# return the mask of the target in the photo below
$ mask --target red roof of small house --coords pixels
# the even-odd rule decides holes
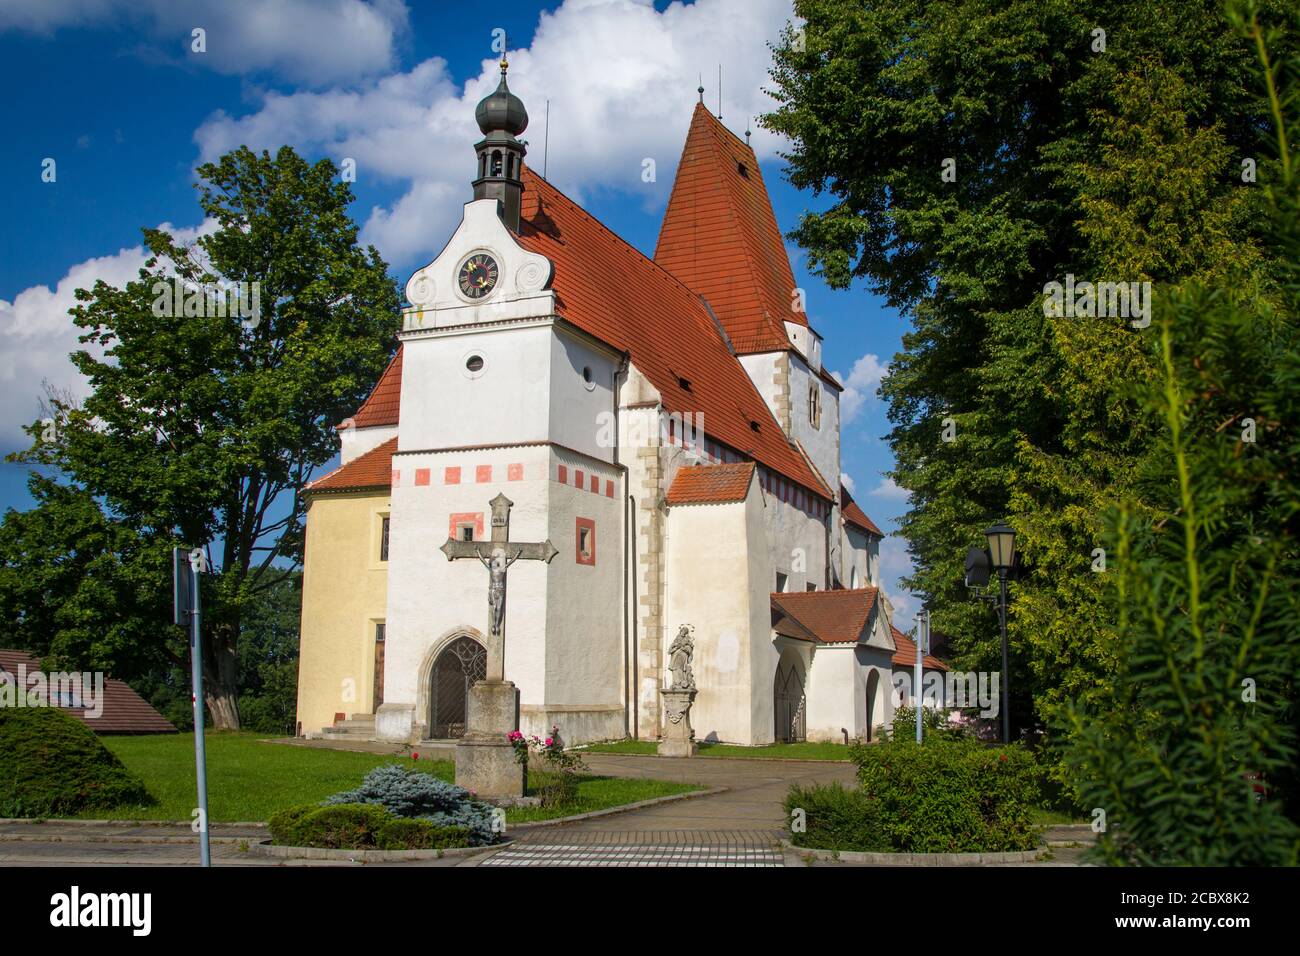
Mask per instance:
[[[553,261],[557,314],[582,330],[624,352],[658,390],[665,412],[704,416],[700,426],[708,436],[829,501],[833,492],[817,477],[799,451],[793,447],[735,355],[730,350],[703,301],[674,276],[651,261],[526,166],[523,172],[524,187],[519,243]]]
[[[892,658],[892,664],[899,665],[914,666],[916,657],[916,644],[911,638],[897,629],[891,626],[891,631],[896,647],[896,652]],[[944,663],[931,655],[927,654],[922,657],[923,669],[932,669],[946,671],[950,668]]]
[[[397,425],[399,420],[403,354],[401,344],[373,390],[351,421],[356,428]]]
[[[790,349],[784,322],[808,325],[804,311],[795,311],[795,281],[755,153],[701,104],[696,104],[653,259],[710,303],[739,354]]]
[[[666,497],[668,505],[725,503],[745,500],[755,469],[754,462],[737,463],[702,465],[679,468]]]
[[[87,713],[87,707],[60,706],[61,710],[80,721],[97,734],[142,734],[175,733],[177,729],[142,698],[125,682],[105,677],[103,683],[102,710],[97,717]],[[41,663],[36,657],[25,651],[0,648],[0,671],[6,672],[21,689],[20,677],[43,671]],[[52,694],[58,689],[49,685],[47,673],[47,693]],[[29,693],[33,685],[29,683],[27,689]]]
[[[391,488],[393,455],[397,448],[397,438],[393,437],[330,473],[310,483],[305,490],[311,492],[345,491],[367,489]]]
[[[878,537],[884,538],[883,533],[857,504],[845,487],[841,484],[840,488],[841,500],[841,512],[845,522]]]
[[[877,588],[861,588],[799,592],[776,592],[771,594],[771,603],[774,611],[791,620],[800,628],[814,636],[823,643],[840,643],[857,642],[862,636],[875,606],[878,593]]]

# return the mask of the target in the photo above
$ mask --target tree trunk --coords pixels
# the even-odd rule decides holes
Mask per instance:
[[[237,640],[238,628],[224,623],[213,629],[208,641],[208,651],[205,655],[204,692],[208,726],[213,729],[224,730],[237,730],[241,727],[238,706],[238,688],[237,684],[238,666]]]

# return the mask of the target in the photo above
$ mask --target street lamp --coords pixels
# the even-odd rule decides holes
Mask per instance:
[[[1007,592],[1006,588],[1007,574],[1015,560],[1015,531],[1003,522],[990,527],[985,533],[988,543],[988,552],[992,567],[998,573],[1000,588],[999,613],[1001,636],[1002,668],[1001,693],[1003,743],[1009,743],[1009,666],[1006,624],[1007,604]]]

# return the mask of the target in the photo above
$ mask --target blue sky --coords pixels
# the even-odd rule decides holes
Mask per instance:
[[[140,229],[166,223],[188,232],[202,225],[193,187],[195,165],[241,143],[271,149],[286,141],[308,157],[357,160],[355,218],[402,282],[442,246],[471,190],[474,104],[495,82],[494,30],[508,36],[511,85],[530,109],[529,162],[540,170],[549,98],[548,177],[641,251],[651,254],[702,73],[709,107],[718,109],[718,66],[722,66],[722,120],[740,134],[749,117],[767,108],[767,47],[790,16],[788,0],[699,0],[695,4],[602,0],[486,5],[458,0],[242,0],[236,4],[190,0],[9,0],[0,11],[0,78],[10,95],[0,101],[0,174],[7,185],[0,249],[0,452],[7,454],[26,442],[18,427],[34,419],[43,381],[78,388],[65,354],[77,345],[67,310],[73,289],[101,277],[121,285],[139,268]],[[790,247],[797,280],[805,288],[810,319],[823,336],[826,365],[850,382],[858,410],[843,429],[843,465],[865,510],[887,531],[907,504],[880,474],[893,463],[882,437],[889,427],[874,387],[899,346],[907,321],[863,289],[835,293],[805,271],[797,249]],[[777,153],[783,144],[756,126],[753,140],[782,230],[792,229],[802,212],[827,201],[790,188]],[[0,464],[0,506],[28,508],[24,467]],[[885,568],[894,573],[906,567],[900,541],[885,546]],[[655,160],[656,182],[642,182],[643,159]],[[42,162],[55,160],[56,182],[42,182]],[[192,51],[194,28],[204,29],[205,51]]]

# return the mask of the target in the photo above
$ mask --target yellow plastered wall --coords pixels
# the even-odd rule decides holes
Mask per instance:
[[[390,512],[390,498],[387,488],[380,491],[313,495],[308,500],[302,604],[297,717],[301,733],[314,733],[333,724],[335,714],[372,714],[374,709],[375,624],[385,620],[387,603],[387,563],[380,560],[382,518]]]

